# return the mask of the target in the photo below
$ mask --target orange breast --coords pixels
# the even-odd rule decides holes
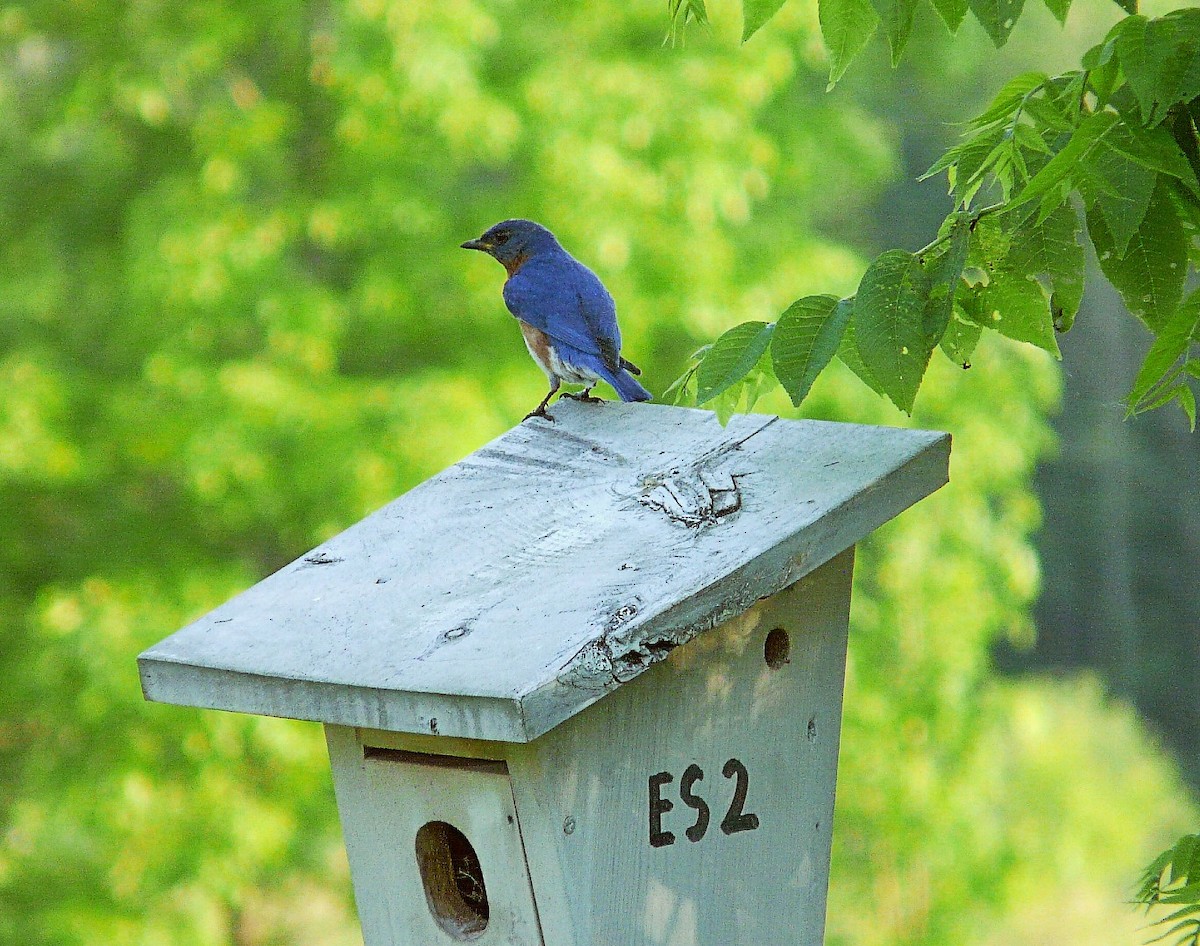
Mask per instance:
[[[543,331],[523,321],[518,320],[526,345],[530,353],[547,374],[552,374],[550,349],[551,345],[549,336]]]
[[[529,258],[529,254],[520,254],[510,259],[500,260],[505,267],[509,279],[515,274]]]

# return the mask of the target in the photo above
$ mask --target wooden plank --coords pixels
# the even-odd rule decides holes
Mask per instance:
[[[468,940],[480,946],[543,946],[508,770],[502,761],[489,765],[395,750],[365,751],[352,729],[330,725],[326,730],[340,816],[351,867],[357,905],[366,946],[412,946]],[[449,839],[446,826],[460,835]]]
[[[732,946],[784,943],[817,946],[822,942],[833,814],[853,552],[848,550],[789,587],[685,645],[601,703],[591,706],[531,744],[510,744],[365,730],[358,733],[359,754],[396,752],[419,758],[441,752],[458,757],[446,766],[508,766],[543,938],[556,946],[592,946],[611,943],[717,943]],[[764,641],[777,628],[789,635],[786,661],[767,664]],[[755,818],[730,819],[739,774],[723,775],[731,758],[744,766],[746,794],[737,813]],[[430,817],[451,819],[459,787],[448,787],[444,796],[428,800]],[[406,797],[362,798],[360,805],[410,805]],[[650,813],[652,776],[658,811]],[[406,850],[412,842],[401,837],[393,846]]]
[[[930,432],[740,415],[723,429],[710,412],[651,405],[564,403],[555,407],[557,422],[527,421],[151,649],[138,658],[148,699],[375,728],[527,742],[644,671],[686,641],[811,571],[946,481],[950,437]]]
[[[834,806],[853,555],[849,550],[795,584],[682,647],[634,681],[531,744],[512,747],[508,758],[544,939],[559,946],[622,944],[821,945],[823,936]],[[764,660],[764,639],[776,627],[790,634],[789,662],[771,669]]]

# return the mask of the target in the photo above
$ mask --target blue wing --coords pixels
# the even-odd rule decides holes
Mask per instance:
[[[592,271],[565,253],[530,259],[504,284],[503,296],[508,309],[519,319],[545,332],[556,340],[596,356],[615,374],[620,368],[620,335],[616,319],[615,305],[610,295]]]

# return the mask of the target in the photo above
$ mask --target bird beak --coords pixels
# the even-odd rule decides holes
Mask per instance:
[[[477,250],[485,252],[490,252],[493,247],[489,244],[484,242],[480,239],[472,239],[461,244],[461,248]]]

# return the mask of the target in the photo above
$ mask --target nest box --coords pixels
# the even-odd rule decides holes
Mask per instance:
[[[482,946],[816,946],[823,936],[854,543],[947,481],[947,434],[747,415],[722,428],[710,412],[657,406],[559,403],[555,422],[525,422],[140,655],[145,697],[175,704],[320,721],[324,726],[366,946],[435,946],[470,941]]]

